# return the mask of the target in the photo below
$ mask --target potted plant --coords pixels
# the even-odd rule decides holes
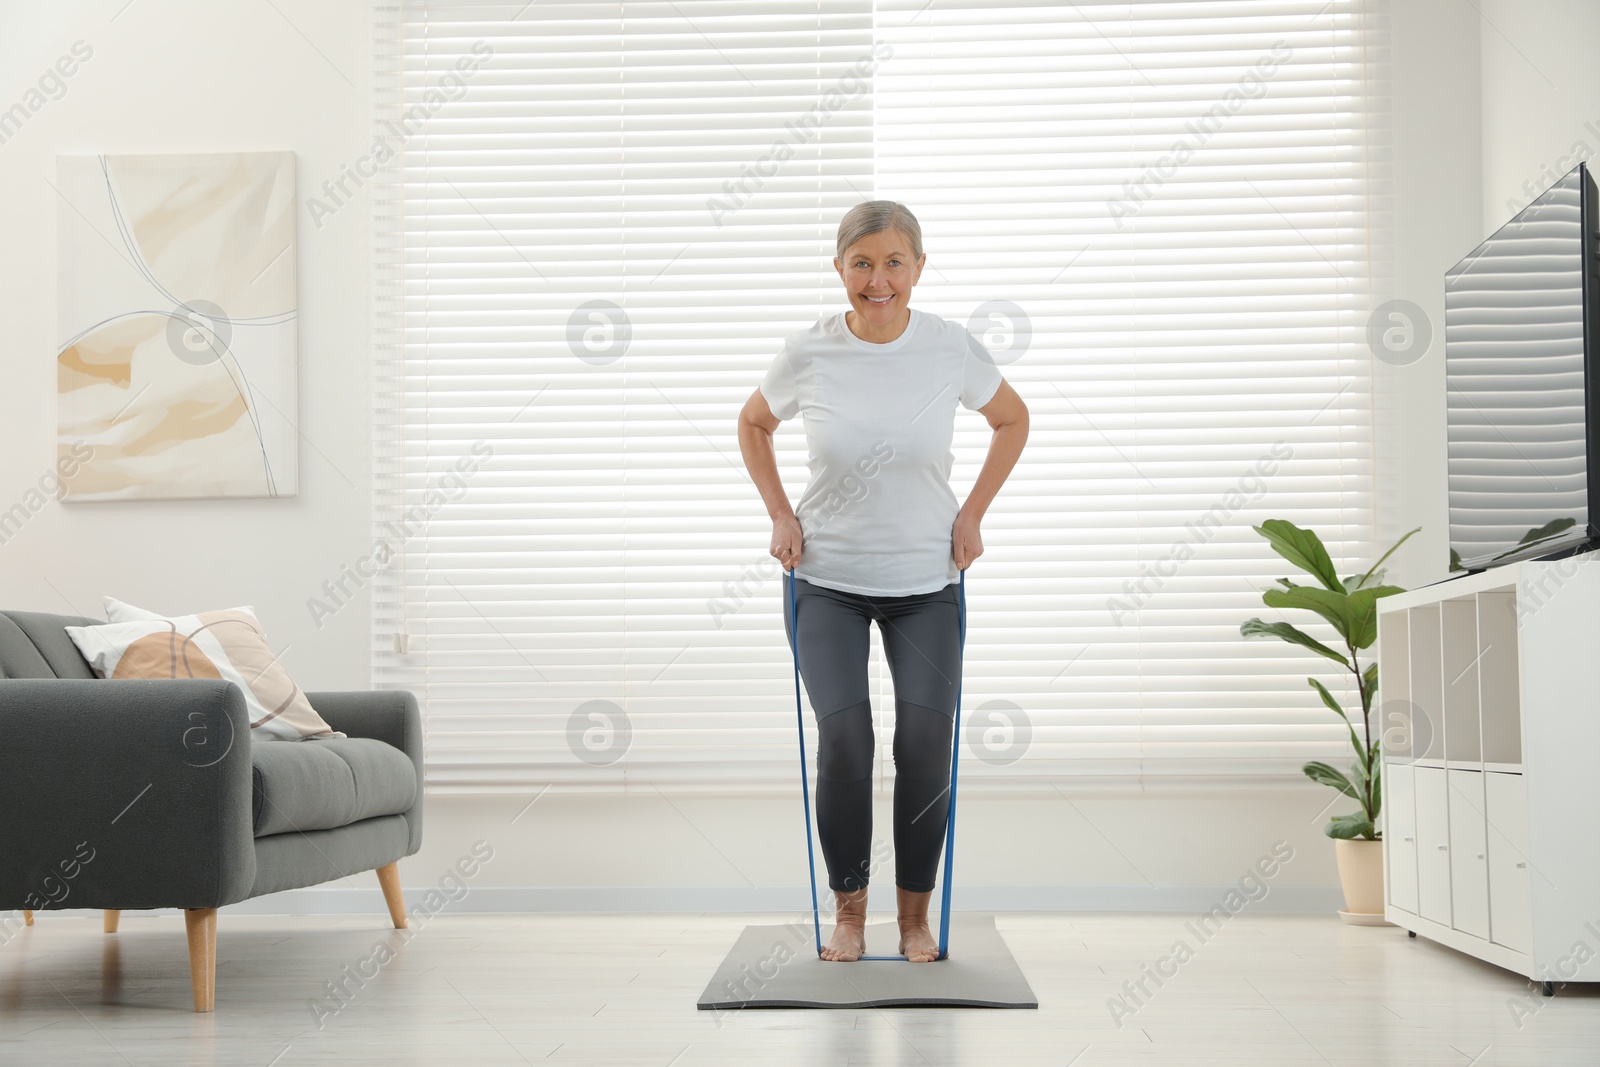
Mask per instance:
[[[1304,648],[1340,665],[1351,674],[1360,702],[1360,729],[1327,687],[1314,677],[1306,679],[1325,705],[1345,723],[1355,758],[1348,773],[1321,761],[1309,761],[1301,768],[1308,777],[1357,801],[1358,811],[1333,816],[1323,831],[1334,840],[1346,908],[1339,914],[1349,923],[1383,926],[1382,844],[1377,822],[1381,807],[1381,738],[1372,735],[1371,715],[1379,683],[1376,661],[1362,666],[1359,654],[1375,642],[1377,634],[1376,600],[1403,591],[1399,586],[1385,585],[1383,563],[1419,529],[1408,532],[1366,572],[1340,579],[1322,541],[1315,533],[1278,518],[1253,527],[1278,554],[1315,579],[1315,584],[1300,584],[1284,578],[1263,593],[1263,603],[1272,609],[1308,609],[1333,628],[1343,649],[1333,648],[1287,622],[1265,622],[1255,617],[1240,625],[1243,637],[1270,636]]]

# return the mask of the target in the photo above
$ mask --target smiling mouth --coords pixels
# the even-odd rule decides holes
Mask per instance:
[[[890,302],[893,298],[893,294],[882,297],[876,297],[864,295],[864,299],[873,304],[881,306]]]

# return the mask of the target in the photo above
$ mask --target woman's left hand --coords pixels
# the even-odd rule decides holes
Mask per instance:
[[[980,520],[972,517],[963,511],[958,514],[952,528],[952,556],[959,570],[966,570],[984,551],[980,531]]]

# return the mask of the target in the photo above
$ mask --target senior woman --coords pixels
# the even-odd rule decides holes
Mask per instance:
[[[947,821],[954,712],[961,675],[959,579],[983,550],[979,523],[1025,447],[1028,409],[966,327],[911,308],[908,302],[925,264],[919,223],[903,204],[880,200],[858,204],[841,219],[834,263],[851,308],[791,334],[739,416],[738,434],[743,458],[773,522],[770,552],[787,569],[796,599],[797,658],[818,727],[816,804],[818,833],[836,905],[836,926],[821,956],[830,961],[854,961],[862,955],[871,859],[873,731],[867,669],[871,622],[879,626],[895,692],[893,832],[900,950],[910,962],[932,962],[939,952],[927,918]],[[948,485],[956,403],[981,412],[993,430],[987,458],[963,506]],[[811,479],[797,506],[791,509],[777,470],[772,435],[782,420],[804,414]]]

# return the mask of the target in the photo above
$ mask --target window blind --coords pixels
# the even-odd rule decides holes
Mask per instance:
[[[1347,571],[1373,555],[1372,403],[1363,326],[1381,246],[1372,208],[1385,176],[1369,144],[1380,84],[1367,65],[1376,29],[1363,3],[1033,4],[898,0],[661,3],[381,4],[376,7],[376,132],[393,150],[375,169],[375,541],[391,549],[372,579],[375,681],[416,691],[426,711],[429,786],[437,790],[630,789],[795,789],[797,740],[780,568],[766,553],[771,526],[739,456],[734,420],[787,332],[847,306],[830,261],[839,217],[861,199],[900,199],[920,217],[929,259],[914,305],[969,325],[1031,408],[1029,447],[983,524],[987,553],[969,570],[962,779],[984,789],[1081,781],[1133,786],[1277,780],[1309,758],[1341,760],[1346,740],[1303,679],[1325,661],[1238,636],[1265,586],[1288,570],[1249,526],[1279,516],[1316,528]],[[991,437],[978,413],[957,411],[953,487],[964,498]],[[891,778],[892,689],[875,632],[872,668],[882,773]],[[775,436],[790,499],[805,488],[804,436],[796,419]]]

